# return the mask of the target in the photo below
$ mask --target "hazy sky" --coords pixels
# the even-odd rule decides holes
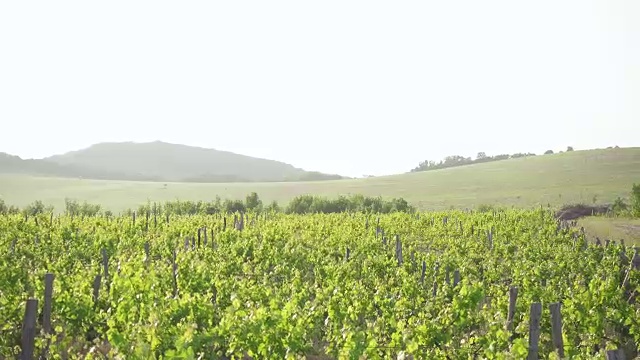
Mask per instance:
[[[108,141],[165,141],[213,148],[284,161],[306,169],[354,176],[406,172],[420,161],[455,154],[474,156],[480,150],[489,154],[566,149],[567,144],[579,148],[640,145],[640,1],[588,0],[347,1],[57,1],[0,1],[0,150],[25,157],[42,157]]]

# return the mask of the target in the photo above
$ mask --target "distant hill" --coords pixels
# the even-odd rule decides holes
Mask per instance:
[[[307,171],[282,162],[246,156],[224,151],[159,142],[137,143],[130,142],[97,144],[88,148],[38,160],[23,160],[18,157],[5,154],[0,155],[0,173],[7,173],[54,176],[61,177],[80,177],[97,179],[162,181],[173,182],[201,182],[205,183],[226,182],[265,182],[330,180],[343,179],[338,175],[333,175]]]
[[[62,165],[57,163],[39,159],[21,159],[20,157],[4,153],[0,153],[0,174],[19,174],[41,176],[49,176],[65,178],[85,178],[101,180],[115,180],[119,179],[134,180],[152,180],[151,178],[132,175],[128,174],[91,169],[70,165]]]

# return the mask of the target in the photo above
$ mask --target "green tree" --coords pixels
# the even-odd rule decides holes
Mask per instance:
[[[252,192],[252,193],[246,196],[245,202],[245,206],[247,210],[252,211],[258,211],[262,210],[262,200],[260,200],[258,195],[256,192]]]
[[[632,211],[634,216],[639,217],[640,217],[640,184],[634,184],[632,188]]]
[[[85,216],[95,216],[99,214],[101,210],[101,205],[97,204],[91,204],[85,201],[80,207],[80,213]]]
[[[79,215],[81,206],[77,201],[70,199],[66,198],[65,201],[65,210],[67,215]]]
[[[281,209],[277,201],[274,200],[267,206],[265,210],[269,212],[280,212],[281,210]]]
[[[28,205],[24,210],[25,213],[31,216],[34,216],[40,214],[53,212],[54,210],[52,206],[45,206],[43,202],[39,200],[36,201]]]
[[[614,202],[613,206],[612,204],[612,209],[615,214],[619,215],[623,213],[628,210],[628,206],[626,202],[620,197],[618,197]]]
[[[545,151],[544,155],[545,153],[545,155],[554,154],[553,150],[546,150],[548,151]]]
[[[228,213],[235,213],[237,212],[244,213],[246,209],[244,202],[241,200],[230,200],[228,199],[224,201],[223,207],[225,212]]]

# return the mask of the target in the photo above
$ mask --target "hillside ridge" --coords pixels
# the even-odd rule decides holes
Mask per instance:
[[[24,159],[6,154],[0,158],[0,173],[11,173],[31,175],[44,175],[62,177],[83,177],[91,179],[210,183],[223,182],[267,182],[329,180],[335,180],[345,178],[337,175],[304,170],[283,162],[237,154],[232,152],[158,141],[152,142],[108,142],[95,144],[85,148],[47,157],[42,159]]]
[[[614,149],[586,150],[484,163],[437,170],[367,178],[329,181],[241,183],[223,183],[197,184],[181,182],[160,183],[156,182],[113,181],[24,176],[0,176],[0,197],[8,203],[23,206],[38,199],[64,209],[64,199],[68,198],[102,204],[106,207],[117,211],[152,201],[185,200],[212,200],[219,196],[224,199],[244,199],[247,194],[256,192],[266,204],[272,201],[287,202],[296,196],[308,194],[332,198],[342,195],[360,194],[364,196],[380,196],[387,199],[402,198],[420,210],[437,210],[473,208],[482,205],[528,208],[532,206],[558,206],[581,203],[591,205],[613,203],[617,197],[629,198],[632,185],[640,182],[640,147]]]

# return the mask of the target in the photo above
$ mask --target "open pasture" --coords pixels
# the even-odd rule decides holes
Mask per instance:
[[[167,183],[34,177],[21,175],[0,175],[0,198],[9,204],[24,206],[36,200],[55,206],[57,211],[63,211],[65,198],[100,204],[105,208],[116,212],[135,207],[148,201],[185,200],[212,200],[217,196],[230,199],[242,199],[248,194],[255,191],[267,203],[274,200],[284,203],[299,195],[308,194],[331,197],[352,194],[358,194],[388,198],[401,197],[421,210],[446,210],[452,208],[473,208],[483,204],[522,208],[548,204],[555,206],[571,203],[611,203],[617,197],[628,197],[632,184],[640,180],[640,148],[615,149],[580,151],[500,161],[432,171],[362,179],[310,182],[262,183]]]

